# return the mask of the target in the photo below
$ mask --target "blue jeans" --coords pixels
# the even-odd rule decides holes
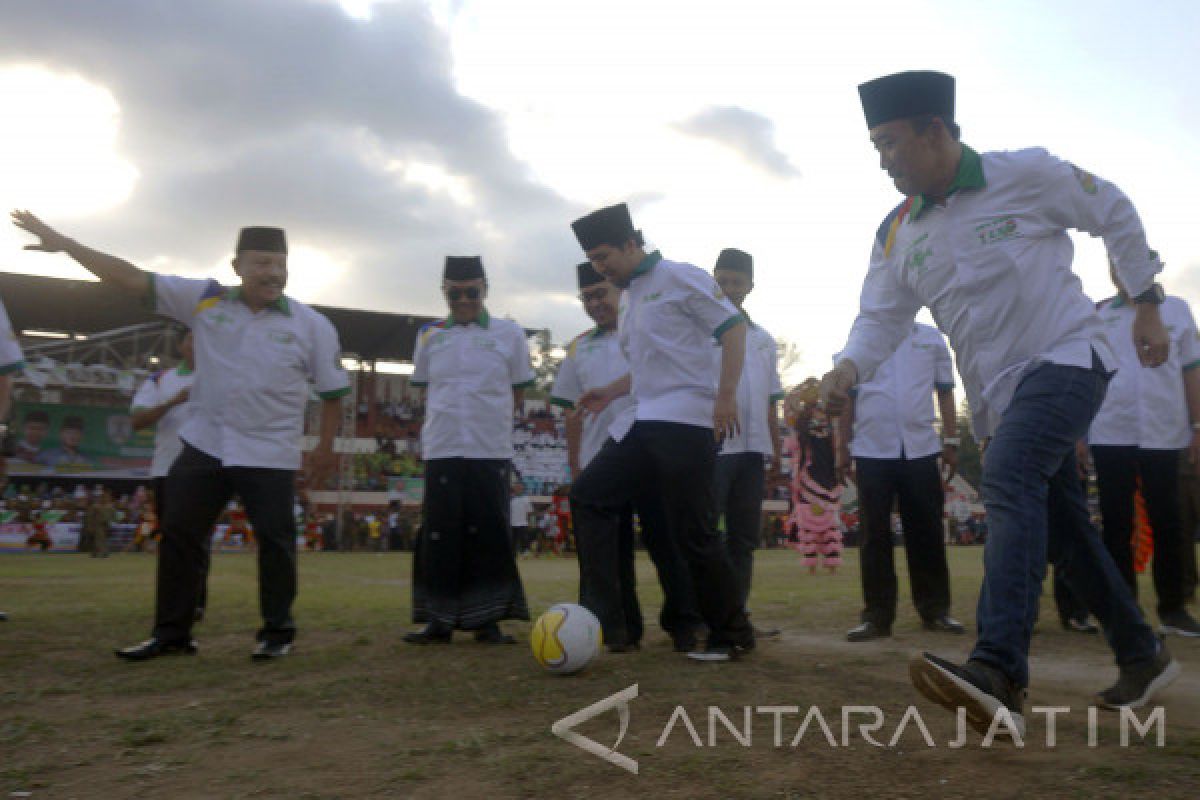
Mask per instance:
[[[971,658],[990,663],[1023,688],[1028,685],[1028,651],[1050,552],[1067,577],[1069,586],[1098,619],[1120,668],[1154,658],[1159,644],[1091,522],[1077,471],[1074,444],[1084,437],[1103,400],[1109,377],[1098,364],[1089,369],[1048,364],[1035,367],[1021,382],[990,443],[984,461],[982,493],[990,528],[984,555],[985,575],[977,609],[978,639]]]

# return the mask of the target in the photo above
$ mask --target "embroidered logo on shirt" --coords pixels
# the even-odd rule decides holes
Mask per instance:
[[[1073,165],[1072,166],[1075,176],[1085,193],[1091,195],[1097,194],[1098,188],[1096,184],[1094,175]]]
[[[974,230],[979,239],[980,245],[987,245],[1022,237],[1017,225],[1016,219],[1011,216],[1005,215],[990,219],[976,226]]]
[[[492,350],[496,350],[496,341],[486,336],[480,335],[473,337],[473,344],[480,349]]]
[[[282,344],[289,344],[295,341],[295,336],[293,333],[285,331],[270,331],[268,335],[272,341]]]
[[[652,302],[660,298],[663,292],[656,292],[651,294],[646,295],[642,300],[647,303]]]
[[[913,270],[919,276],[923,275],[929,268],[926,262],[932,254],[932,247],[921,247],[929,237],[928,233],[921,236],[908,246],[903,262],[903,267],[907,270]]]

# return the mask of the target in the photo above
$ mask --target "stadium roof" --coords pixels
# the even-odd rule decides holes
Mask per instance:
[[[160,322],[166,319],[147,310],[138,299],[98,282],[55,278],[0,272],[0,294],[17,334],[27,330],[58,332],[88,336],[140,324]],[[411,362],[415,347],[416,335],[422,326],[438,318],[426,316],[367,311],[312,305],[328,317],[338,330],[343,351],[364,361]]]

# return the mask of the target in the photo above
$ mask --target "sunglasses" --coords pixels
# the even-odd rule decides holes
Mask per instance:
[[[465,288],[449,288],[445,289],[445,294],[450,301],[457,301],[461,298],[472,300],[476,300],[480,298],[481,294],[481,290],[477,287],[467,287]]]

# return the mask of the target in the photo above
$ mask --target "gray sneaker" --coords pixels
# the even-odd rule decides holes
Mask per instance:
[[[1200,624],[1183,608],[1163,615],[1161,619],[1160,633],[1164,635],[1173,634],[1185,637],[1200,637]]]
[[[1117,683],[1096,695],[1093,700],[1095,706],[1109,710],[1117,710],[1121,708],[1139,708],[1147,704],[1153,696],[1171,684],[1180,674],[1182,670],[1180,664],[1172,658],[1165,644],[1161,644],[1157,655],[1152,660],[1120,669]]]
[[[972,660],[961,666],[927,653],[910,661],[910,677],[915,687],[925,697],[946,709],[956,713],[960,707],[965,709],[967,720],[973,729],[985,736],[999,713],[1006,711],[1018,736],[1024,738],[1026,729],[1023,707],[1026,692],[997,669],[982,661]],[[1001,725],[996,728],[996,736],[1010,734],[1009,726]]]

